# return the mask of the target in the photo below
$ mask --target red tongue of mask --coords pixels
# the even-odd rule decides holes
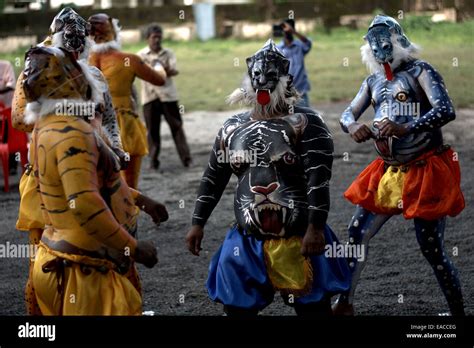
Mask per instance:
[[[268,90],[257,90],[257,101],[259,104],[263,106],[268,104],[269,103],[271,98],[270,95],[270,91]]]
[[[385,70],[386,78],[387,80],[392,81],[393,79],[393,74],[390,66],[389,63],[383,63],[383,66]]]

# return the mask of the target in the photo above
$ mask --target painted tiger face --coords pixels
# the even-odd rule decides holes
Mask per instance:
[[[286,121],[282,119],[249,122],[238,127],[227,137],[225,144],[231,168],[238,178],[238,185],[235,192],[234,203],[235,214],[238,224],[249,232],[258,236],[274,238],[303,233],[307,222],[307,209],[306,184],[302,167],[295,148],[296,136],[294,128]]]

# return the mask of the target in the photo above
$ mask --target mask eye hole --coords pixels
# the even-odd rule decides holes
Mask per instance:
[[[382,49],[385,51],[389,50],[391,47],[392,46],[388,43],[383,43],[382,45]]]
[[[295,164],[296,160],[296,156],[291,153],[288,152],[284,154],[282,158],[283,158],[284,163],[288,165],[291,165]]]

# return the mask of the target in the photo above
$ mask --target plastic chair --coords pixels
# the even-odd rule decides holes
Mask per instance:
[[[4,192],[9,192],[9,153],[10,155],[8,143],[4,143],[3,141],[5,130],[5,125],[7,124],[8,120],[7,114],[3,105],[0,104],[0,116],[1,120],[0,141],[0,160],[2,163],[3,172],[4,176]]]
[[[28,162],[28,137],[26,133],[13,128],[12,124],[11,115],[11,108],[7,108],[9,109],[4,109],[4,114],[8,121],[8,146],[10,154],[14,154],[19,153],[20,155],[20,159],[22,166],[23,172],[25,171],[26,165]]]

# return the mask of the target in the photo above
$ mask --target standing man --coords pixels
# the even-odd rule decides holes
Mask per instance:
[[[277,46],[280,50],[290,62],[289,74],[293,76],[293,85],[300,94],[301,98],[297,105],[304,107],[310,107],[308,93],[310,89],[310,85],[304,64],[304,56],[311,50],[312,44],[311,40],[305,36],[299,33],[295,29],[295,22],[291,19],[287,19],[281,24],[284,34],[284,40]],[[297,40],[293,39],[295,35],[299,39]]]
[[[185,167],[189,167],[192,161],[185,134],[183,128],[183,124],[178,105],[178,95],[172,77],[178,75],[178,71],[176,67],[176,58],[172,50],[161,47],[162,35],[162,28],[156,24],[151,24],[146,31],[146,35],[148,42],[148,46],[137,53],[148,64],[153,67],[158,63],[163,66],[167,74],[167,78],[164,86],[157,86],[144,82],[142,86],[142,100],[144,111],[144,115],[148,132],[148,137],[150,157],[150,169],[158,169],[160,164],[159,157],[161,145],[160,133],[161,115],[163,114],[170,127],[173,138],[179,155],[182,162]]]

